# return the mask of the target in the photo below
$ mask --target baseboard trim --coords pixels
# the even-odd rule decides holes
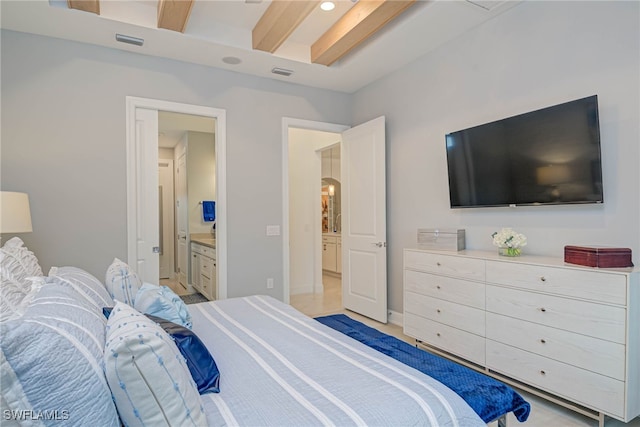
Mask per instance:
[[[303,285],[292,287],[290,289],[290,295],[305,294],[314,293],[314,285],[312,284],[305,284],[307,285]]]
[[[388,310],[388,321],[389,323],[403,327],[404,323],[403,318],[403,314],[392,310]]]

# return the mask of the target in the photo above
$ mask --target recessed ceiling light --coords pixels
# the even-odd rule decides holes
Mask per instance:
[[[326,11],[330,11],[334,9],[335,7],[335,5],[333,1],[325,1],[323,2],[322,2],[321,6],[320,6],[322,10]]]
[[[234,65],[240,64],[243,61],[239,58],[231,56],[227,56],[222,58],[222,61],[227,64]]]

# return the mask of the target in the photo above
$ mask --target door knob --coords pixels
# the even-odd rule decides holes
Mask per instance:
[[[374,245],[379,248],[386,247],[386,242],[378,242],[374,243],[371,243]]]

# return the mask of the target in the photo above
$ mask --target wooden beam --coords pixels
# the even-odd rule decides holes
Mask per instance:
[[[253,49],[274,53],[286,39],[302,22],[320,2],[319,0],[273,0],[252,31],[252,43]]]
[[[67,0],[68,8],[73,9],[94,13],[100,15],[100,5],[99,0]]]
[[[414,4],[416,0],[382,0],[378,1],[366,0],[360,0],[339,20],[311,46],[311,62],[329,66],[344,56],[357,46],[379,30],[409,7]]]
[[[158,28],[166,29],[179,32],[184,32],[195,0],[158,0]]]

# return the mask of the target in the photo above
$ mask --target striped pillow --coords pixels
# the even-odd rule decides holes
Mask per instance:
[[[31,411],[48,411],[64,420],[64,425],[75,426],[100,425],[117,427],[120,423],[103,370],[104,347],[106,319],[94,306],[81,299],[74,289],[56,284],[44,284],[20,319],[7,321],[2,324],[2,340],[0,340],[1,360],[3,371],[2,397],[4,409]]]
[[[75,267],[65,266],[67,267],[52,267],[49,272],[47,282],[58,283],[68,286],[78,291],[79,295],[97,307],[100,311],[104,307],[112,307],[114,303],[105,286],[95,277],[82,269]]]
[[[132,306],[134,305],[135,297],[138,290],[141,287],[142,283],[136,273],[131,269],[129,265],[115,257],[113,262],[107,269],[105,281],[105,285],[112,299],[120,301]]]
[[[174,426],[206,426],[207,422],[200,396],[183,357],[169,335],[161,327],[133,308],[121,302],[117,302],[108,319],[105,352],[105,371],[120,417],[125,425]]]

